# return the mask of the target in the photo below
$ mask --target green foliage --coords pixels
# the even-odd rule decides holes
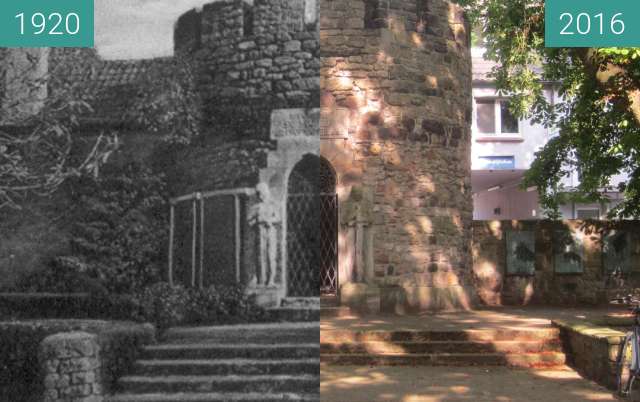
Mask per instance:
[[[114,298],[111,303],[120,313],[120,318],[127,318],[142,322],[151,322],[160,328],[166,328],[179,325],[222,324],[256,322],[264,319],[265,311],[255,303],[254,297],[247,296],[243,288],[239,286],[225,286],[200,289],[185,288],[179,285],[173,286],[162,282],[151,286],[138,294],[130,296]]]
[[[7,208],[19,209],[31,197],[43,197],[52,195],[69,179],[89,174],[95,174],[118,146],[118,139],[114,133],[100,133],[92,146],[87,146],[76,134],[80,119],[92,113],[92,107],[85,101],[80,83],[62,78],[68,76],[68,71],[63,71],[65,66],[51,67],[51,71],[43,72],[38,58],[32,50],[13,50],[3,55],[0,70],[0,82],[10,81],[18,99],[0,99],[3,106],[0,110],[0,200],[0,209]]]
[[[43,384],[39,354],[40,344],[47,336],[59,333],[77,331],[97,333],[100,346],[101,368],[101,381],[106,393],[114,392],[117,379],[131,370],[134,361],[142,346],[153,341],[156,332],[151,328],[139,324],[83,320],[31,320],[27,321],[0,322],[0,401],[23,402],[42,400]]]
[[[148,169],[132,163],[122,167],[110,167],[98,178],[85,178],[72,184],[72,199],[76,203],[78,211],[72,231],[72,256],[65,259],[83,267],[81,271],[103,284],[110,292],[123,293],[132,293],[159,280],[165,259],[164,252],[167,231],[165,214],[166,206],[164,176],[154,174]]]
[[[165,328],[177,325],[184,322],[187,314],[187,306],[190,301],[190,294],[188,290],[179,286],[171,286],[166,283],[159,283],[144,290],[137,299],[140,307],[139,313],[140,317],[134,317],[141,321],[149,321],[154,323],[160,328]]]
[[[544,43],[544,1],[532,0],[461,0],[474,22],[480,25],[487,58],[499,62],[493,73],[499,93],[511,96],[510,110],[517,116],[534,120],[559,134],[538,152],[530,170],[526,176],[524,186],[538,186],[540,201],[550,217],[559,217],[558,204],[576,197],[597,202],[603,200],[602,190],[610,189],[611,178],[623,172],[630,178],[618,188],[624,195],[624,202],[611,213],[618,216],[640,216],[640,60],[640,49],[607,48],[603,49],[561,48],[545,48]],[[562,188],[562,179],[576,171],[580,172],[581,182],[577,189]],[[552,102],[546,97],[543,82],[553,82],[563,102]]]
[[[140,100],[131,112],[133,119],[152,132],[161,135],[164,141],[170,144],[189,144],[191,140],[200,134],[201,110],[193,67],[187,60],[178,57],[164,63],[157,63],[145,78],[141,86],[143,90]]]
[[[521,241],[523,242],[518,242],[518,243],[515,250],[515,255],[518,260],[526,262],[530,262],[535,261],[535,253],[531,250],[529,248],[527,244],[528,243]]]
[[[35,271],[27,275],[22,277],[17,285],[17,290],[24,292],[73,293],[87,293],[95,295],[100,295],[106,293],[106,288],[95,278],[90,275],[87,265],[75,257],[59,257],[53,259],[50,264],[46,269]]]

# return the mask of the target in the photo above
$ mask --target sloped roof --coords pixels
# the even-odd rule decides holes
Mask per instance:
[[[143,79],[153,68],[169,64],[173,58],[170,57],[161,58],[134,60],[101,60],[96,67],[96,71],[91,78],[90,87],[95,90],[99,90],[107,88],[139,84]]]
[[[488,83],[493,81],[493,79],[489,77],[489,73],[491,73],[492,69],[498,65],[497,63],[489,60],[487,60],[482,57],[472,57],[472,74],[473,82],[480,83]]]
[[[173,58],[162,58],[135,60],[101,60],[95,64],[91,73],[78,77],[86,92],[86,98],[95,110],[92,118],[97,119],[123,122],[128,119],[128,114],[139,100],[145,86],[151,84],[146,79],[153,69],[168,66]]]
[[[473,82],[481,84],[484,83],[491,83],[495,80],[489,76],[493,69],[499,65],[498,63],[484,58],[480,56],[473,56],[472,59],[472,74]],[[541,66],[531,66],[533,72],[542,78],[543,70]]]

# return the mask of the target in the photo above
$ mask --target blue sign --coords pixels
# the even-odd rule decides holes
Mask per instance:
[[[515,169],[515,156],[487,156],[483,157],[478,157],[478,170],[511,170]]]

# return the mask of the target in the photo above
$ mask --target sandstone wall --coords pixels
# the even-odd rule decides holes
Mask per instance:
[[[640,283],[640,222],[636,221],[608,222],[604,221],[593,222],[579,221],[475,221],[473,229],[473,257],[474,283],[482,302],[487,305],[518,305],[535,304],[569,306],[579,306],[605,304],[618,294],[625,295]],[[506,233],[528,231],[533,233],[534,241],[534,271],[530,273],[511,274],[507,272],[507,246]],[[607,272],[607,259],[604,254],[605,242],[604,237],[613,232],[628,234],[627,272],[622,280],[613,279]],[[558,247],[562,247],[564,234],[582,236],[581,258],[582,272],[560,272],[555,260],[558,256]]]
[[[264,304],[275,305],[287,292],[285,285],[285,233],[287,181],[292,168],[306,154],[318,154],[317,125],[319,100],[319,43],[318,2],[314,0],[223,0],[204,5],[202,9],[188,12],[178,20],[174,34],[176,57],[186,58],[193,67],[204,118],[202,138],[179,155],[172,173],[179,195],[213,190],[252,189],[259,183],[267,184],[270,191],[269,201],[261,200],[253,195],[241,199],[242,248],[239,280],[251,286]],[[247,212],[260,203],[271,205],[275,223],[278,227],[276,279],[269,285],[258,275],[260,264],[267,264],[257,256],[257,226],[247,227]],[[185,214],[176,214],[176,235],[192,229],[192,219]],[[230,233],[226,243],[219,243],[219,248],[233,250],[233,225],[215,227],[216,234]],[[191,250],[193,236],[184,235],[185,240],[175,246]],[[192,268],[192,252],[183,260]],[[207,266],[204,270],[225,270],[222,266]],[[186,253],[176,252],[176,257]]]
[[[201,11],[192,11],[182,16],[177,24],[175,34],[176,56],[193,58],[197,67],[198,83],[206,115],[212,119],[205,123],[213,136],[268,139],[268,121],[272,110],[282,108],[317,107],[319,90],[318,26],[317,19],[309,18],[307,0],[255,0],[252,6],[241,0],[224,0],[205,5]],[[265,113],[256,116],[256,109],[264,109]]]
[[[396,311],[457,308],[468,308],[471,303],[471,255],[470,250],[472,207],[470,185],[471,64],[469,48],[469,28],[461,9],[448,2],[439,0],[368,1],[322,0],[321,5],[321,23],[322,155],[332,163],[338,175],[338,193],[342,204],[348,204],[352,187],[362,187],[371,204],[373,220],[369,262],[373,277],[367,281],[382,288],[382,308]],[[352,235],[342,221],[340,244],[340,280],[343,285],[353,281],[354,260]]]

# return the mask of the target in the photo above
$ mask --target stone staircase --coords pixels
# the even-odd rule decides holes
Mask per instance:
[[[318,322],[320,319],[320,299],[316,297],[314,298],[285,298],[281,300],[280,307],[268,309],[269,319],[274,322]]]
[[[146,347],[131,374],[119,380],[120,392],[107,402],[182,402],[197,401],[201,402],[240,401],[319,401],[319,322],[284,323],[213,327],[177,328],[168,330],[162,343]]]
[[[320,301],[321,307],[320,318],[330,318],[349,317],[353,315],[350,308],[345,306],[340,306],[338,297],[332,296],[321,296]]]
[[[390,365],[465,366],[506,366],[528,368],[547,368],[564,366],[565,356],[562,352],[558,329],[550,327],[535,329],[506,329],[423,331],[376,331],[322,330],[320,342],[320,359],[323,364],[338,365]]]

